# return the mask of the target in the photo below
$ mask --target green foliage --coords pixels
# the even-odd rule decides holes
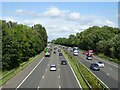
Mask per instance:
[[[26,61],[30,59],[29,58],[34,56],[42,51],[43,51],[47,44],[47,34],[45,29],[42,25],[38,24],[34,25],[32,28],[25,25],[15,23],[10,21],[11,22],[7,22],[3,20],[1,20],[2,24],[2,53],[3,51],[2,56],[2,66],[3,70],[8,70],[18,67],[20,64],[21,63]]]
[[[69,36],[69,38],[59,38],[55,40],[54,39],[54,43],[59,44],[70,46],[77,46],[84,50],[88,50],[91,49],[95,51],[95,53],[100,54],[98,53],[102,53],[107,56],[111,58],[117,59],[120,60],[120,30],[119,28],[115,28],[107,26],[100,27],[96,26],[92,26],[94,27],[89,27],[89,28],[80,33],[77,33],[76,36],[72,35]]]

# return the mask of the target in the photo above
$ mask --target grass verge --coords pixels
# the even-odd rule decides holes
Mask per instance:
[[[71,57],[68,53],[63,50],[62,51],[69,62],[75,73],[81,85],[84,90],[89,90],[89,88],[85,82],[80,74],[76,65],[76,62],[73,57]]]
[[[101,53],[97,54],[94,55],[96,56],[107,61],[113,62],[117,64],[120,64],[120,60],[112,58],[111,58]],[[81,50],[80,48],[80,51],[84,52],[86,50]]]
[[[41,54],[37,55],[36,56],[29,59],[28,61],[21,63],[19,67],[11,70],[9,71],[4,71],[0,74],[0,78],[3,76],[5,76],[5,74],[7,76],[5,77],[4,78],[0,80],[0,86],[4,85],[4,84],[14,76],[21,71],[35,60],[41,56]],[[9,74],[7,73],[11,72],[13,72]],[[7,75],[6,74],[8,74]]]
[[[63,51],[65,55],[69,61],[72,67],[76,74],[77,78],[78,78],[80,83],[82,84],[80,85],[84,88],[83,89],[85,88],[86,90],[86,85],[87,85],[85,81],[82,79],[81,80],[82,77],[80,75],[80,71],[82,74],[85,78],[92,88],[94,90],[103,90],[104,87],[104,90],[110,90],[103,84],[105,83],[102,83],[99,79],[98,81],[98,77],[97,79],[93,74],[94,73],[92,73],[81,63],[74,57],[73,57],[67,52],[63,50]],[[76,62],[78,65],[78,69],[76,66]]]

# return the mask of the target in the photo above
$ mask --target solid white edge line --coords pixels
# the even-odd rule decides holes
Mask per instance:
[[[109,87],[101,80],[90,70],[82,63],[79,61],[84,67],[86,67],[87,70],[91,72],[94,76],[95,77],[101,82],[109,89]],[[78,60],[78,59],[77,58],[77,60]]]
[[[117,68],[119,68],[117,64],[117,66],[106,61],[96,57],[95,55],[94,58],[99,59],[101,61],[106,62],[106,63],[111,65]]]
[[[45,76],[42,76],[42,80],[44,77]]]
[[[117,66],[108,62],[104,60],[101,60],[103,59],[95,56],[94,57],[94,58],[99,59],[101,61],[106,62],[106,63],[111,65],[117,68],[119,68],[118,64]],[[82,51],[80,51],[81,53],[82,55]]]
[[[79,81],[76,75],[75,74],[68,60],[67,60],[67,58],[65,57],[66,60],[66,59],[73,73],[74,76],[74,75],[79,86],[82,89],[82,86],[80,85]],[[64,53],[63,53],[64,54]],[[65,55],[64,56],[65,56]]]
[[[23,80],[17,87],[15,90],[17,90],[25,81],[32,73],[38,66],[42,61],[44,58],[44,56],[40,61],[32,70]]]

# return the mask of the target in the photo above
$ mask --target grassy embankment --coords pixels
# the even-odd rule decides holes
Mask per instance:
[[[102,90],[103,88],[107,90],[108,90],[106,86],[92,74],[82,63],[78,62],[78,60],[74,57],[72,57],[69,53],[64,50],[63,51],[63,52],[65,56],[70,63],[78,79],[80,83],[84,90],[85,89],[89,89],[89,87],[85,81],[82,77],[80,73],[82,73],[82,74],[88,83],[92,88],[94,90]]]
[[[37,55],[35,57],[30,58],[29,60],[20,64],[20,66],[18,68],[13,69],[9,71],[6,70],[6,71],[3,71],[1,70],[1,72],[0,72],[0,78],[2,78],[2,79],[0,80],[0,86],[4,85],[8,80],[10,80],[11,78],[24,69],[26,67],[34,61],[41,56],[42,53],[40,53],[39,55]],[[3,76],[4,78],[2,78]],[[5,76],[5,77],[4,77]]]

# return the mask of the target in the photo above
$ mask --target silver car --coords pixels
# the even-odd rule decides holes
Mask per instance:
[[[99,65],[97,63],[93,63],[90,65],[90,69],[97,71],[101,70],[100,69]]]

